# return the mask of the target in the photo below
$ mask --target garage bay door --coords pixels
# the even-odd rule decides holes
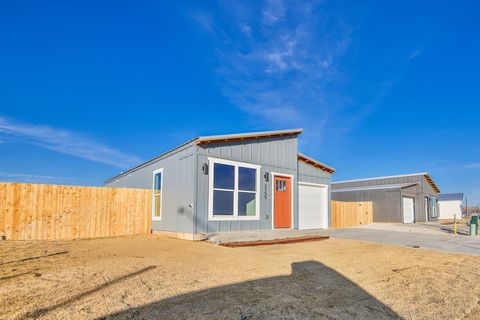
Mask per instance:
[[[414,198],[408,197],[403,197],[403,223],[414,223]]]
[[[309,229],[328,228],[328,187],[325,185],[312,184],[299,182],[298,192],[299,204],[299,229]]]

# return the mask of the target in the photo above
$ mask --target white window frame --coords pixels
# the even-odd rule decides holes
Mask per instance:
[[[209,167],[209,193],[208,216],[208,221],[239,221],[260,220],[260,174],[261,166],[253,164],[228,160],[209,157],[208,159]],[[213,215],[213,210],[214,177],[214,163],[229,165],[234,167],[234,187],[233,191],[234,195],[233,204],[233,215]],[[256,169],[256,184],[255,199],[256,203],[255,212],[255,216],[238,216],[238,196],[239,192],[244,192],[255,193],[251,191],[243,191],[238,189],[239,167]],[[215,189],[219,191],[223,189]],[[229,192],[233,190],[225,190]]]
[[[162,220],[163,212],[163,196],[164,192],[163,188],[164,178],[163,168],[159,168],[161,169],[154,170],[152,174],[152,210],[151,214],[153,222],[154,221],[160,221]],[[160,196],[160,216],[158,217],[155,216],[155,176],[157,173],[161,173],[161,182],[160,187],[161,191]]]

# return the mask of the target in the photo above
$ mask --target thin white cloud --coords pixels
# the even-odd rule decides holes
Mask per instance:
[[[262,19],[264,23],[268,25],[272,25],[282,20],[286,13],[286,10],[284,4],[282,0],[267,0],[262,11]]]
[[[317,147],[327,131],[329,135],[340,128],[339,123],[346,126],[353,120],[364,116],[364,110],[351,110],[352,102],[335,89],[345,78],[338,66],[349,47],[352,28],[340,18],[330,16],[322,10],[320,2],[314,0],[297,3],[290,3],[276,0],[263,2],[246,10],[233,10],[226,1],[223,5],[224,14],[214,16],[210,11],[200,10],[190,15],[210,38],[217,63],[216,71],[220,89],[238,107],[251,115],[252,126],[265,127],[265,122],[272,128],[304,127],[305,131],[302,143],[304,148],[311,140],[311,145]]]
[[[466,168],[475,169],[479,169],[480,167],[480,162],[476,163],[469,164],[465,166]]]
[[[410,54],[407,59],[408,61],[412,60],[416,58],[420,55],[421,55],[423,51],[421,50],[416,50]]]
[[[67,184],[82,183],[80,182],[87,183],[91,183],[95,181],[89,179],[85,179],[69,177],[53,176],[39,175],[19,173],[4,172],[0,172],[1,181],[8,182],[19,182],[42,183],[58,183]]]
[[[37,146],[46,149],[84,159],[109,165],[120,168],[127,168],[139,162],[138,158],[110,147],[86,135],[46,125],[30,124],[13,121],[4,117],[0,117],[0,138],[8,139],[16,143],[28,144]]]

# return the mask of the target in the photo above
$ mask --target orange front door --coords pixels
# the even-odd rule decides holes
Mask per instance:
[[[291,178],[287,177],[275,176],[274,179],[274,228],[291,228],[292,224],[292,202]]]

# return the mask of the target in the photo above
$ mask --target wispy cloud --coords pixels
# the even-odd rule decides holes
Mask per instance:
[[[263,128],[266,122],[273,127],[302,127],[306,129],[303,144],[311,141],[316,147],[326,134],[345,129],[365,116],[371,105],[358,107],[348,94],[337,89],[346,83],[346,77],[340,66],[340,61],[346,54],[350,46],[353,29],[340,15],[330,15],[322,10],[321,1],[304,1],[300,3],[288,3],[281,0],[268,0],[246,10],[231,2],[224,3],[223,14],[213,15],[211,11],[199,10],[190,15],[205,32],[214,48],[217,64],[218,85],[225,95],[237,106],[252,116],[251,123]]]
[[[1,181],[8,182],[19,182],[42,183],[53,183],[70,184],[87,183],[91,183],[95,181],[89,179],[85,179],[69,177],[53,176],[39,175],[19,173],[0,172]]]
[[[416,58],[424,52],[421,50],[416,50],[414,51],[409,55],[407,59],[408,61],[412,60]]]
[[[262,20],[265,24],[270,25],[274,24],[278,22],[285,16],[286,12],[286,10],[282,0],[267,0],[263,8],[262,13]]]
[[[109,165],[120,168],[126,168],[140,161],[137,157],[127,154],[106,145],[89,136],[71,131],[42,124],[35,124],[21,123],[4,117],[0,117],[0,140],[7,140],[10,142],[34,145],[46,149],[80,158],[89,160]]]
[[[480,162],[476,163],[474,163],[466,165],[465,168],[474,169],[480,169]]]

